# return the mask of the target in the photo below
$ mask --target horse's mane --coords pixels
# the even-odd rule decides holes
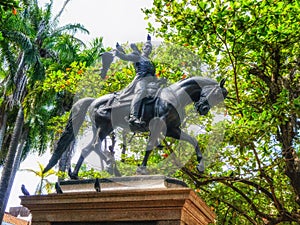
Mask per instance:
[[[205,77],[196,76],[192,77],[182,80],[178,83],[181,87],[182,86],[193,84],[196,83],[201,87],[209,85],[216,85],[219,83],[214,80],[206,77]]]
[[[202,88],[202,87],[210,85],[219,85],[217,84],[219,83],[214,80],[206,77],[202,77],[196,76],[195,77],[191,77],[180,81],[173,84],[173,85],[177,86],[179,85],[181,87],[192,86],[196,85]]]

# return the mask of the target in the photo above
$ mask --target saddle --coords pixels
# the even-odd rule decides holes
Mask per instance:
[[[134,80],[128,87],[123,90],[122,91],[113,93],[106,103],[104,107],[98,108],[97,113],[103,117],[110,117],[109,113],[112,109],[116,109],[119,107],[123,106],[130,105],[134,94],[134,90],[136,81]],[[167,83],[165,79],[158,79],[160,80],[150,82],[147,84],[146,91],[146,96],[142,103],[141,110],[141,117],[143,117],[145,105],[154,104],[158,96],[163,85]]]

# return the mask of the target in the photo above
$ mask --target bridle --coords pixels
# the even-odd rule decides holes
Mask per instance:
[[[218,85],[215,85],[213,89],[212,87],[211,89],[208,93],[208,94],[203,93],[203,89],[202,88],[201,94],[199,100],[194,103],[195,110],[201,115],[205,115],[209,112],[210,108],[217,104],[221,101],[227,96],[227,92],[226,89]],[[216,90],[217,89],[218,89],[216,94],[212,98],[218,101],[212,102],[210,100],[210,96],[214,94]],[[221,96],[222,94],[222,97],[219,97]],[[218,96],[219,94],[220,96]]]

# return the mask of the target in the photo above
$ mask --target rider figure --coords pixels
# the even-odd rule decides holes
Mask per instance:
[[[132,125],[136,127],[144,127],[145,123],[144,121],[141,121],[140,111],[143,98],[146,96],[146,87],[148,83],[155,80],[155,68],[152,62],[150,61],[149,56],[152,50],[151,38],[149,34],[147,37],[147,41],[144,45],[141,53],[135,44],[131,44],[130,46],[133,52],[129,54],[125,54],[122,48],[117,44],[115,51],[114,49],[115,56],[119,57],[120,59],[133,62],[136,73],[136,76],[133,82],[135,82],[134,96],[131,103],[130,116],[128,122]]]

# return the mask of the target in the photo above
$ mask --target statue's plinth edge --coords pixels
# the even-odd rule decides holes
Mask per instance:
[[[127,190],[139,190],[161,188],[170,188],[187,187],[186,183],[180,180],[163,176],[157,175],[148,176],[142,175],[144,176],[134,176],[122,177],[104,178],[98,179],[101,191],[102,192],[108,191]],[[61,181],[60,186],[63,192],[63,193],[76,192],[82,192],[95,191],[95,185],[96,179],[85,179],[83,180],[77,180]]]

